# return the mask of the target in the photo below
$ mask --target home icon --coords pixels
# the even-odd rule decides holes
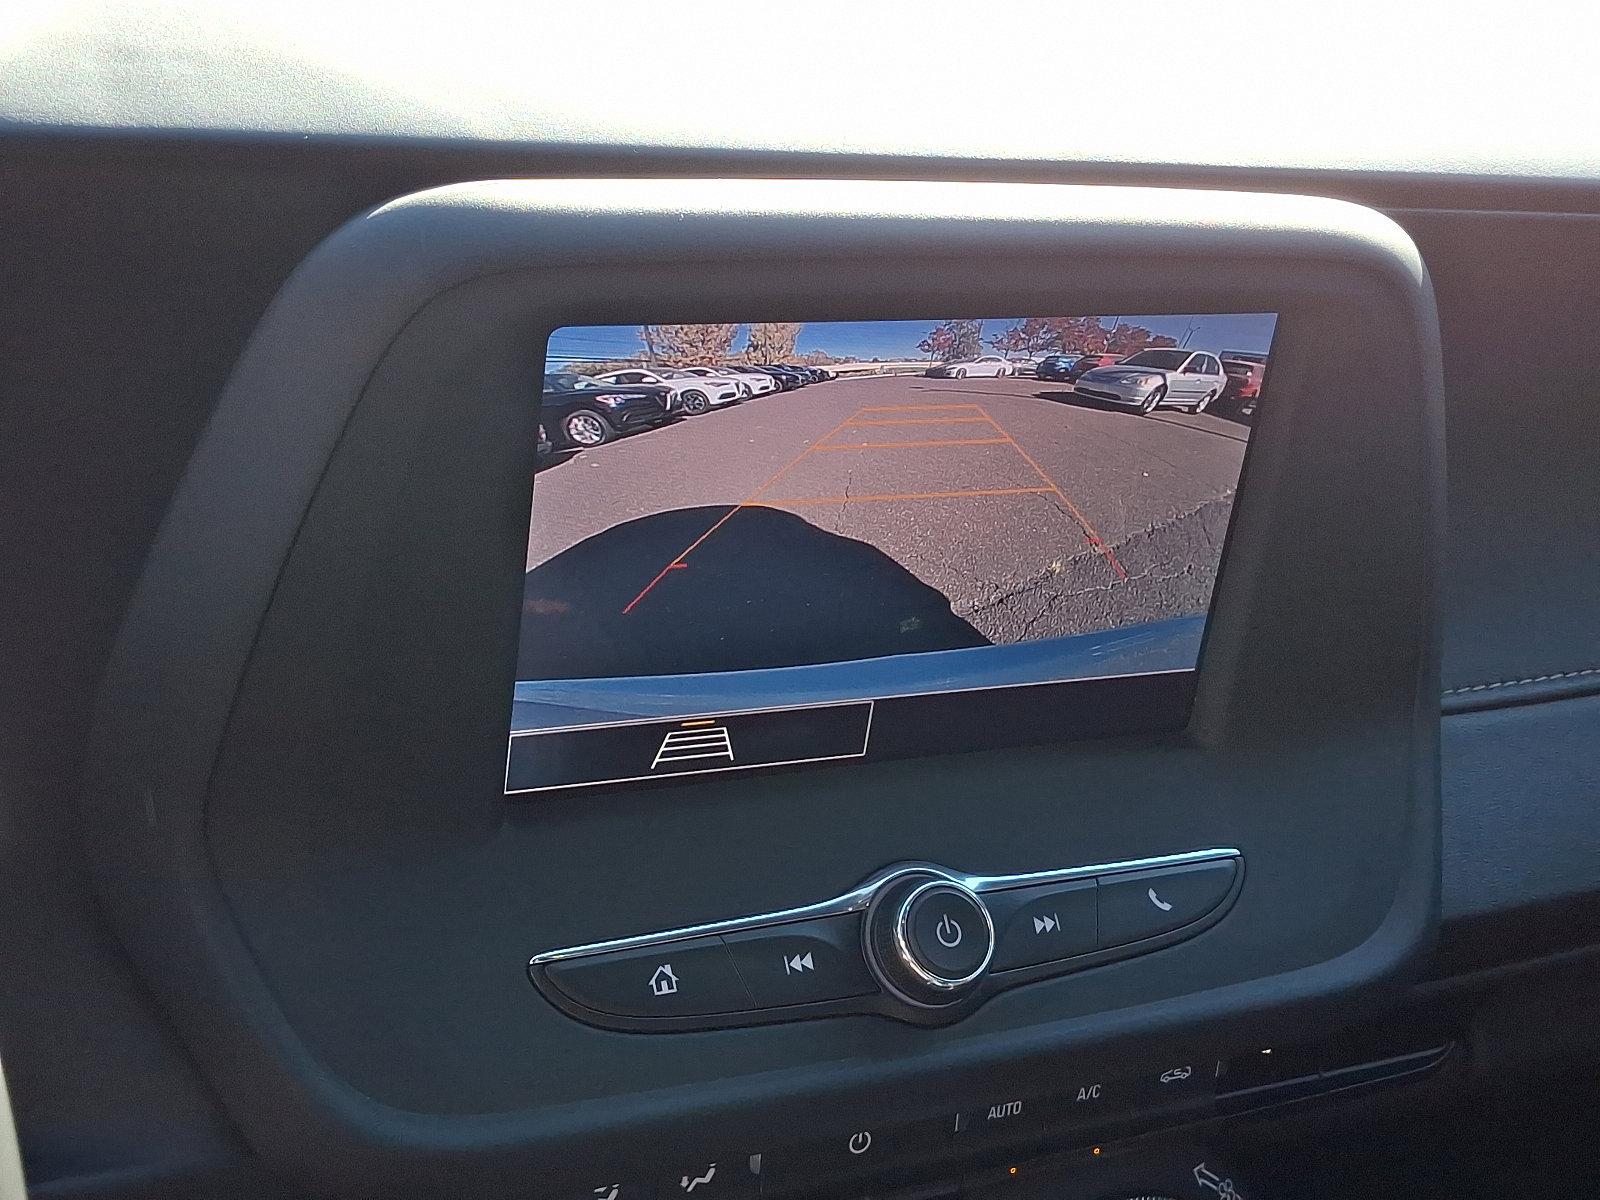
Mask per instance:
[[[659,966],[651,977],[649,983],[650,990],[657,997],[675,994],[678,990],[678,979],[672,970],[670,963],[664,963]]]

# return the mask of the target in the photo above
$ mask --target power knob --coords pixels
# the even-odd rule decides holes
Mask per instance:
[[[996,942],[991,916],[979,896],[961,884],[937,877],[911,876],[888,882],[868,909],[865,934],[868,958],[886,989],[903,1000],[922,1007],[944,1007],[958,1002],[974,990],[989,968]]]

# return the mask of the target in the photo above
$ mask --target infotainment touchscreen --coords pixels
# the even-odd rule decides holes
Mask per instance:
[[[1199,650],[1245,452],[1258,411],[1277,318],[1271,314],[1094,315],[568,327],[548,337],[505,790],[517,794],[836,762],[954,753],[1177,728],[1187,719]]]

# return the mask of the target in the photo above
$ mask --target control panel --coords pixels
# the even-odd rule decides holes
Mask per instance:
[[[1302,1104],[1319,1097],[1402,1086],[1448,1067],[1456,1042],[1455,1031],[1382,1021],[1337,1032],[1323,1041],[1265,1048],[1221,1058],[1197,1045],[1159,1057],[1134,1056],[1112,1069],[1097,1071],[1066,1066],[1049,1090],[995,1090],[950,1095],[943,1111],[911,1120],[893,1118],[852,1126],[831,1124],[804,1138],[749,1142],[721,1139],[704,1144],[700,1153],[665,1159],[650,1171],[600,1164],[551,1195],[606,1200],[665,1200],[686,1196],[740,1200],[775,1197],[866,1195],[894,1200],[928,1200],[959,1195],[975,1200],[1003,1194],[1013,1200],[1070,1196],[1090,1200],[1154,1197],[1180,1200],[1259,1200],[1198,1133],[1216,1131],[1215,1118]]]
[[[565,1012],[594,1025],[636,1031],[703,1029],[870,1012],[928,1026],[957,1020],[1000,990],[1162,948],[1197,934],[1222,918],[1243,886],[1244,866],[1238,850],[1212,849],[1162,857],[1009,876],[967,876],[927,862],[889,866],[848,894],[809,906],[672,931],[540,953],[530,960],[529,975],[542,993]]]
[[[652,1176],[600,1168],[565,1191],[575,1200],[662,1200],[690,1196],[698,1200],[755,1200],[759,1197],[894,1193],[895,1188],[920,1180],[907,1196],[953,1195],[957,1188],[926,1185],[929,1178],[962,1179],[968,1195],[982,1191],[985,1184],[1017,1184],[1017,1162],[1027,1163],[1026,1178],[1048,1174],[1038,1155],[1053,1151],[1092,1166],[1104,1177],[1108,1162],[1135,1146],[1142,1160],[1150,1150],[1135,1139],[1205,1119],[1214,1109],[1219,1060],[1198,1053],[1165,1060],[1131,1063],[1125,1072],[1074,1075],[1049,1094],[994,1093],[930,1118],[828,1130],[803,1140],[764,1145],[709,1147],[699,1156],[661,1163]]]

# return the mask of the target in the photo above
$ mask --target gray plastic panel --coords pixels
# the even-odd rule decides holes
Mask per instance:
[[[1593,796],[1600,787],[1600,762],[1594,752],[1595,729],[1600,728],[1600,697],[1580,697],[1564,702],[1457,715],[1444,721],[1445,783],[1454,801],[1444,816],[1444,917],[1460,926],[1451,942],[1448,968],[1474,970],[1589,943],[1600,926],[1600,906],[1594,894],[1594,847],[1600,839],[1600,809],[1591,803],[1574,803],[1574,797]],[[1529,913],[1550,914],[1548,922],[1529,922]]]
[[[101,889],[121,934],[255,1149],[326,1190],[375,1195],[395,1185],[481,1195],[601,1164],[621,1172],[705,1148],[759,1148],[828,1120],[871,1123],[892,1094],[898,1116],[932,1115],[1000,1080],[1045,1081],[1065,1054],[1084,1065],[1206,1040],[1248,1039],[1399,978],[1429,940],[1437,909],[1437,662],[1433,609],[1441,475],[1437,333],[1427,279],[1414,250],[1392,222],[1355,206],[1299,198],[1063,187],[740,181],[566,181],[472,184],[409,197],[349,224],[288,282],[242,358],[152,553],[102,692],[85,797]],[[1253,442],[1204,655],[1194,718],[1184,734],[858,766],[523,806],[499,795],[536,415],[530,396],[542,332],[561,324],[634,320],[885,317],[993,306],[1010,310],[1280,311],[1271,400]],[[1229,917],[1191,942],[1128,963],[1014,990],[943,1031],[860,1018],[665,1038],[639,1038],[579,1026],[538,998],[523,973],[529,946],[575,944],[805,903],[908,857],[991,875],[1145,857],[1203,845],[1237,845],[1252,870]]]

